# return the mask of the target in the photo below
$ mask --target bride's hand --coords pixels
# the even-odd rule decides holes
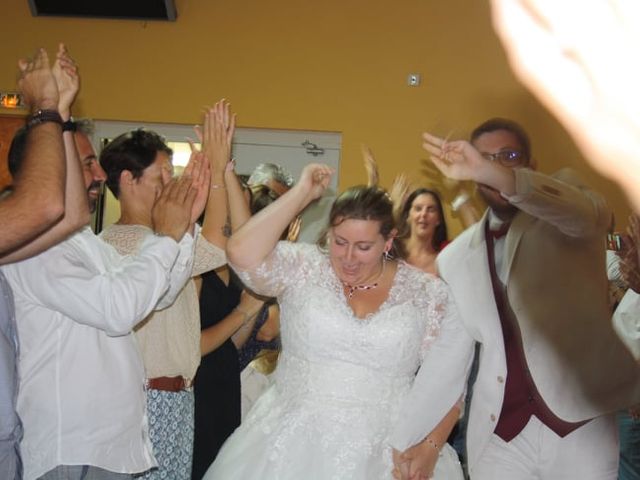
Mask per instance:
[[[392,458],[394,466],[392,473],[393,478],[397,480],[409,480],[408,466],[409,468],[408,462],[402,459],[402,453],[395,449],[392,449]]]
[[[334,170],[328,166],[323,164],[309,164],[303,169],[297,186],[306,192],[307,203],[320,198],[329,185]]]
[[[440,449],[428,436],[425,440],[406,450],[400,456],[400,461],[408,463],[408,480],[420,480],[432,478],[440,452]]]

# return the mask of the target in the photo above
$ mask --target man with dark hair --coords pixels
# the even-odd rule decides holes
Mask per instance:
[[[65,131],[71,132],[82,167],[82,171],[89,196],[89,212],[94,213],[105,179],[104,171],[100,167],[93,147],[90,138],[94,131],[93,122],[89,119],[79,119],[74,121],[68,120],[65,124]],[[8,154],[8,165],[11,175],[15,177],[22,171],[29,130],[26,126],[19,129],[13,137]],[[78,227],[84,226],[84,222],[78,222]],[[78,169],[74,164],[71,169]]]
[[[20,175],[13,173],[13,183],[11,191],[0,200],[0,222],[3,226],[0,238],[0,265],[24,259],[36,254],[53,245],[80,226],[65,220],[65,179],[66,175],[61,112],[67,98],[62,98],[45,49],[39,49],[32,60],[19,60],[20,75],[18,86],[32,115],[29,119],[29,129],[25,128],[23,147],[24,166]],[[23,477],[19,447],[22,431],[21,423],[16,412],[18,342],[11,289],[0,270],[0,471],[7,480],[19,480]],[[58,55],[62,54],[65,47],[61,46]]]
[[[132,474],[146,471],[154,465],[147,429],[144,398],[144,376],[139,350],[132,333],[133,327],[153,309],[171,304],[189,275],[193,256],[193,239],[184,233],[191,227],[192,208],[197,192],[191,183],[201,182],[199,173],[170,183],[157,194],[153,214],[154,227],[143,243],[137,256],[124,257],[96,237],[88,226],[90,208],[105,177],[99,165],[88,137],[71,122],[69,108],[78,90],[79,80],[75,64],[63,48],[53,69],[61,98],[69,99],[67,109],[59,108],[65,119],[64,137],[68,171],[65,192],[65,218],[48,231],[48,235],[76,215],[85,227],[37,256],[3,267],[2,271],[13,288],[21,347],[19,360],[20,380],[17,409],[25,429],[21,446],[25,480],[49,480],[91,478],[103,480],[131,478]],[[18,178],[27,164],[18,158]]]
[[[443,404],[429,411],[430,399],[460,390],[474,340],[480,343],[478,376],[473,388],[467,436],[469,474],[473,480],[575,479],[616,480],[618,468],[617,434],[612,413],[640,401],[640,381],[636,363],[613,330],[610,322],[605,265],[605,236],[612,215],[603,198],[578,181],[572,173],[564,169],[551,177],[534,171],[528,138],[519,124],[495,118],[476,128],[471,141],[451,141],[424,134],[424,147],[432,156],[432,161],[446,175],[457,180],[472,180],[489,207],[482,219],[454,240],[437,259],[439,273],[451,288],[469,337],[456,339],[454,343],[434,345],[431,354],[441,357],[437,371],[420,371],[421,381],[407,407],[406,416],[395,435],[394,445],[403,450],[418,443],[403,456],[415,468],[433,452],[420,442],[446,411]]]

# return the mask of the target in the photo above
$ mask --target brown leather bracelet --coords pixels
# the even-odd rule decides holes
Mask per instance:
[[[64,122],[63,122],[62,118],[57,110],[53,110],[39,109],[27,119],[26,126],[29,129],[34,127],[43,123],[51,122],[56,123],[63,126]]]

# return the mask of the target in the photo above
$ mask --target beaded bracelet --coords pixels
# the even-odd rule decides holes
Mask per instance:
[[[437,443],[430,438],[426,438],[426,443],[433,447],[436,451],[440,452],[441,448]]]

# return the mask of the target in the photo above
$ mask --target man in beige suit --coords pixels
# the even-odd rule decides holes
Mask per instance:
[[[617,434],[611,413],[640,401],[640,381],[636,363],[612,330],[608,308],[604,237],[612,215],[602,198],[579,183],[568,170],[549,176],[533,171],[528,137],[520,126],[508,120],[491,119],[472,132],[471,143],[463,141],[448,142],[425,133],[425,146],[437,167],[450,178],[475,181],[489,208],[482,219],[450,244],[437,259],[440,275],[450,286],[468,335],[481,344],[478,376],[473,388],[467,437],[469,474],[473,480],[506,479],[617,479]],[[459,385],[451,386],[447,379],[459,377],[459,371],[466,369],[470,339],[458,338],[439,343],[430,354],[442,356],[438,368],[420,372],[414,394],[407,404],[406,416],[394,436],[394,448],[404,449],[433,428],[445,412],[429,411],[429,399]],[[419,464],[427,449],[420,445],[406,452],[408,461]]]

